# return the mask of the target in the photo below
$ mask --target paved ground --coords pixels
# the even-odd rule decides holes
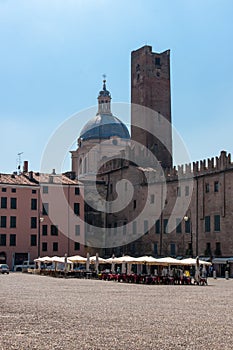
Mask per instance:
[[[9,275],[0,275],[0,350],[17,349],[60,349],[101,350],[108,349],[115,350],[182,349],[229,350],[233,348],[233,280],[220,279],[216,280],[210,279],[208,287],[196,286],[176,286],[138,285],[104,281],[72,279],[62,279],[18,273],[13,273]]]

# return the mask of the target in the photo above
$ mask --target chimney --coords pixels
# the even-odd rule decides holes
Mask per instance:
[[[28,171],[28,161],[24,161],[23,168],[23,173],[27,173]]]
[[[30,171],[29,174],[29,180],[33,180],[33,171]]]

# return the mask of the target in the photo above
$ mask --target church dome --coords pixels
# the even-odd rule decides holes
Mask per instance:
[[[93,139],[108,139],[113,136],[116,136],[125,139],[129,139],[130,137],[129,132],[127,128],[124,123],[123,123],[116,117],[112,115],[106,114],[98,114],[93,118],[85,125],[81,131],[80,136],[80,137],[83,141]]]
[[[98,112],[96,116],[89,121],[87,123],[83,128],[80,133],[80,137],[82,141],[94,139],[108,139],[114,136],[124,139],[129,139],[130,137],[129,132],[125,124],[123,123],[116,117],[111,113],[111,97],[110,93],[106,88],[106,82],[104,79],[103,84],[103,89],[99,92],[98,101]]]

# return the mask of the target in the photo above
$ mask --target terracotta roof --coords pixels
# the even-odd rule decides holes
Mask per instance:
[[[35,186],[39,184],[34,182],[33,182],[29,180],[29,179],[25,177],[21,174],[20,175],[10,174],[1,174],[0,172],[0,185],[26,185]]]
[[[81,183],[79,181],[75,179],[71,179],[65,175],[63,174],[51,174],[37,173],[33,173],[33,178],[39,183],[57,184],[72,185],[77,185]]]
[[[0,172],[0,185],[24,185],[37,186],[41,184],[39,183],[57,184],[70,185],[82,185],[82,183],[75,179],[70,179],[67,175],[61,174],[44,174],[37,172],[27,172],[29,173],[13,174],[1,174]]]

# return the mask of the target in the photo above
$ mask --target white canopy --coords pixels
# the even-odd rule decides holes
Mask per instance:
[[[196,265],[196,259],[192,258],[189,258],[180,260],[181,261],[183,265]],[[199,265],[212,265],[211,262],[209,262],[202,260],[199,259]]]
[[[151,256],[141,256],[143,257],[136,258],[137,262],[137,264],[142,264],[144,263],[150,265],[156,265],[158,264],[157,260],[159,260]]]
[[[114,258],[107,259],[107,262],[111,263],[113,262],[117,264],[127,263],[136,264],[137,262],[137,258],[132,257],[127,255],[124,256],[117,258],[112,259]]]
[[[55,256],[51,257],[45,256],[45,257],[34,259],[35,262],[52,263],[51,262],[61,263],[65,263],[65,257],[61,257]],[[73,262],[68,259],[70,258],[67,258],[67,263],[71,263]]]
[[[157,264],[160,265],[183,265],[182,260],[180,260],[170,257],[166,257],[162,258],[156,259],[157,260]]]
[[[109,263],[107,260],[100,257],[98,257],[98,263],[101,264]],[[91,264],[95,264],[96,262],[96,256],[91,256],[90,258],[90,262]]]
[[[60,263],[64,263],[65,265],[65,257],[61,257],[55,256],[53,257],[51,257],[51,261],[53,262]],[[68,259],[70,258],[67,258],[67,262],[68,264],[72,264],[73,262]]]
[[[46,257],[43,257],[39,258],[33,260],[36,262],[44,262],[45,263],[52,262],[51,257],[45,256]]]
[[[72,262],[73,263],[86,263],[87,258],[77,255],[69,257],[68,256],[68,260]]]

